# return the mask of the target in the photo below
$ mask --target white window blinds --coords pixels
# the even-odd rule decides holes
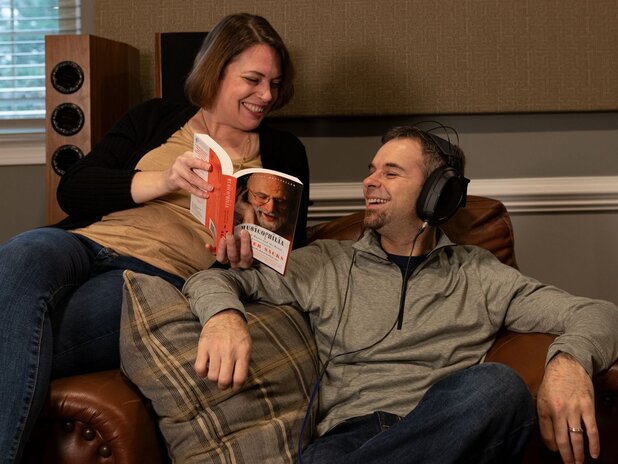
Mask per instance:
[[[36,119],[45,117],[45,34],[68,34],[81,33],[81,13],[80,0],[0,0],[0,119]]]

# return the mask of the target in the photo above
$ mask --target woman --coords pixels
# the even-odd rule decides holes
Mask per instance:
[[[261,166],[295,175],[309,186],[309,171],[304,147],[296,137],[260,124],[267,113],[287,104],[293,95],[293,69],[286,47],[277,33],[263,17],[237,13],[224,18],[209,32],[186,83],[186,94],[192,105],[172,103],[157,99],[142,104],[127,113],[94,149],[62,178],[58,188],[58,201],[69,217],[56,226],[28,231],[13,238],[0,248],[0,364],[4,367],[0,382],[0,393],[4,402],[0,414],[0,456],[18,462],[36,416],[42,406],[50,378],[113,368],[119,366],[118,339],[124,269],[160,276],[180,288],[188,276],[217,262],[247,268],[252,260],[248,236],[242,235],[239,242],[224,239],[215,258],[209,250],[214,243],[207,229],[188,212],[190,193],[206,197],[214,188],[193,172],[197,169],[210,170],[209,163],[191,157],[193,133],[208,133],[233,157],[235,169]],[[305,243],[308,188],[304,189],[294,245]]]

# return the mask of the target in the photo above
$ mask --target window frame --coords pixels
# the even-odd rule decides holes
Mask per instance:
[[[40,165],[46,163],[45,142],[45,133],[46,117],[37,118],[0,119],[0,166],[29,165]],[[81,16],[81,34],[94,34],[94,2],[87,0],[80,0]]]

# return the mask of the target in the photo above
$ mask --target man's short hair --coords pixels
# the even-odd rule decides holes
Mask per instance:
[[[421,129],[415,126],[408,126],[404,125],[391,128],[382,136],[382,145],[394,139],[408,138],[416,140],[420,143],[422,152],[424,159],[424,174],[426,179],[434,170],[444,166],[449,166],[458,170],[462,176],[464,175],[465,161],[465,156],[462,150],[456,145],[441,137],[442,141],[440,142],[445,149],[443,150],[433,138],[438,136],[433,131],[429,132]],[[448,149],[448,153],[445,154],[446,149]],[[435,127],[440,129],[440,126]],[[448,129],[444,128],[445,132]]]

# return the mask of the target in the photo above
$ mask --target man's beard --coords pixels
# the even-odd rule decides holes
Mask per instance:
[[[371,211],[366,211],[364,219],[364,227],[371,229],[378,230],[384,226],[386,222],[386,215],[383,213],[378,213]]]

